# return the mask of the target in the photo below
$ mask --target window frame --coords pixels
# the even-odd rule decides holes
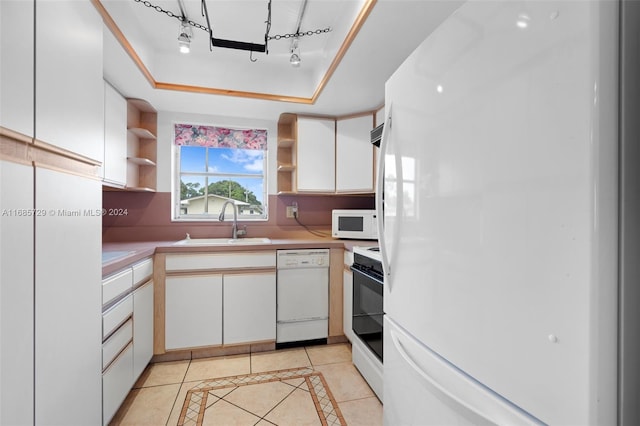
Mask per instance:
[[[232,180],[245,177],[254,178],[260,175],[235,173],[220,173],[206,171],[200,172],[181,172],[181,147],[190,145],[176,145],[176,125],[184,124],[188,125],[227,128],[235,130],[265,130],[268,144],[269,130],[257,127],[251,128],[239,126],[231,126],[197,123],[180,121],[172,123],[171,147],[172,151],[172,173],[171,222],[218,222],[219,213],[192,214],[188,215],[181,212],[181,184],[183,176],[202,176],[205,180],[205,198],[209,183],[208,179],[212,177]],[[268,221],[269,215],[268,189],[269,175],[268,167],[269,163],[269,148],[263,150],[262,187],[262,201],[263,213],[259,215],[238,215],[238,222],[263,222]],[[205,170],[209,170],[209,149],[219,149],[215,147],[205,147],[206,151],[205,158]],[[233,220],[233,209],[226,209],[224,222]],[[208,206],[208,202],[205,202],[205,210]],[[228,149],[243,149],[230,147]]]

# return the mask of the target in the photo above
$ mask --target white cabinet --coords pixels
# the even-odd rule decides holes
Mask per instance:
[[[127,101],[109,83],[105,82],[104,87],[104,159],[102,171],[103,180],[106,184],[121,187],[126,186],[127,172]]]
[[[151,278],[153,273],[153,260],[148,258],[102,279],[103,324],[102,331],[103,340],[102,355],[103,424],[107,425],[129,392],[135,381],[146,367],[153,355],[153,340],[154,334],[153,323],[154,305],[153,282]]]
[[[275,340],[276,336],[276,272],[267,272],[265,273],[225,274],[223,279],[224,291],[224,340],[224,344],[231,344]]]
[[[166,278],[165,285],[165,344],[166,350],[218,345],[222,344],[222,274],[171,276]]]
[[[297,124],[297,191],[302,192],[335,192],[335,120],[303,117],[298,117]]]
[[[228,345],[246,344],[271,341],[275,343],[276,331],[276,253],[272,250],[265,251],[189,254],[168,254],[165,259],[165,281],[164,302],[158,302],[165,307],[164,335],[164,350],[171,350]]]
[[[22,213],[33,208],[33,167],[8,162],[0,161],[0,374],[0,425],[22,425],[33,424],[33,329],[34,310],[33,305],[34,294],[33,283],[34,278],[33,237],[33,217]]]
[[[101,162],[104,154],[103,147],[104,96],[103,75],[103,22],[95,8],[89,1],[63,0],[37,0],[35,10],[36,26],[35,37],[36,53],[35,94],[36,138],[50,144]],[[15,35],[9,37],[9,41],[21,38],[29,33],[19,28]],[[15,21],[20,25],[33,21],[28,19]]]
[[[102,309],[101,280],[101,216],[85,215],[85,211],[95,211],[101,209],[102,197],[100,181],[41,168],[35,168],[35,212],[46,212],[35,217],[35,374],[35,424],[100,424],[102,419],[101,382],[102,363],[101,354],[102,337],[101,333]]]
[[[373,116],[370,114],[359,117],[337,120],[336,125],[336,192],[373,192],[374,162],[373,147],[370,141],[370,132],[373,127]]]
[[[103,411],[102,424],[106,426],[116,412],[128,393],[133,383],[132,377],[133,353],[133,344],[129,343],[128,345],[109,366],[105,371],[103,375]]]
[[[133,379],[136,380],[144,370],[153,356],[153,339],[154,335],[153,330],[154,322],[154,294],[153,281],[150,281],[145,284],[134,291],[133,296],[134,322],[133,347],[134,351],[133,358]]]
[[[277,186],[279,194],[296,193],[316,193],[331,194],[374,193],[375,157],[374,148],[370,142],[370,133],[373,128],[374,112],[363,115],[336,119],[323,117],[303,116],[287,113],[281,115],[278,124],[278,146],[277,159],[278,167]]]
[[[28,136],[33,136],[34,126],[34,105],[33,101],[34,91],[33,79],[34,75],[34,1],[2,0],[0,6],[0,126],[4,127]]]

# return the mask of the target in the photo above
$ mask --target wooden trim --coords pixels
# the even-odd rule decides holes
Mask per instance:
[[[124,35],[102,4],[100,0],[91,0],[91,2],[102,17],[104,23],[134,62],[138,68],[143,74],[152,87],[156,88],[156,83],[152,75]]]
[[[94,179],[101,179],[99,174],[101,162],[33,138],[0,126],[0,159],[26,165],[54,170],[66,173]]]
[[[156,89],[160,89],[187,92],[216,95],[237,97],[276,101],[304,104],[312,104],[316,101],[312,98],[298,97],[282,95],[254,92],[232,90],[190,85],[178,84],[162,82],[155,82],[154,86]]]
[[[267,268],[263,267],[239,267],[226,269],[220,268],[200,269],[178,270],[165,271],[165,277],[188,276],[198,276],[214,274],[233,275],[247,275],[259,273],[276,273],[276,266]]]
[[[375,113],[377,113],[373,110],[367,110],[369,111],[365,111],[357,113],[353,113],[348,115],[340,116],[336,117],[336,121],[340,121],[350,119],[364,117],[370,115],[372,116],[372,126],[375,121]]]
[[[32,161],[30,157],[30,147],[33,141],[33,138],[6,128],[0,126],[0,159],[24,165],[31,165]]]
[[[344,335],[343,328],[343,279],[344,257],[344,248],[332,248],[330,251],[330,278],[329,301],[329,338],[336,336]]]
[[[315,102],[339,65],[344,56],[374,7],[378,0],[367,0],[360,12],[357,18],[334,59],[329,68],[312,97],[313,103]]]
[[[154,294],[154,335],[153,352],[155,356],[166,353],[165,344],[165,308],[166,304],[165,295],[166,282],[165,281],[166,276],[165,269],[165,265],[166,255],[162,253],[154,255],[153,266]]]
[[[191,85],[178,84],[156,81],[151,73],[117,25],[100,0],[90,0],[102,17],[105,24],[131,58],[153,88],[159,89],[197,93],[246,98],[305,104],[314,104],[327,84],[377,2],[377,0],[367,0],[342,44],[327,71],[311,97],[301,97],[264,93],[232,90]]]

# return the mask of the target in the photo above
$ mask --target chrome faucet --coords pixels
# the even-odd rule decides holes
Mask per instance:
[[[237,220],[237,216],[238,212],[237,210],[237,206],[232,200],[228,200],[224,202],[222,207],[221,212],[218,219],[222,222],[224,220],[225,212],[227,205],[231,204],[233,209],[233,214],[232,237],[233,239],[237,239],[238,235],[245,235],[246,231],[242,230],[238,231]]]

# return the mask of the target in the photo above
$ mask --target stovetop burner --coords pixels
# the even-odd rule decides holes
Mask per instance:
[[[381,255],[379,249],[379,247],[375,246],[374,247],[368,246],[357,246],[353,248],[353,253],[359,255],[367,257],[371,259],[376,260],[381,262]]]

